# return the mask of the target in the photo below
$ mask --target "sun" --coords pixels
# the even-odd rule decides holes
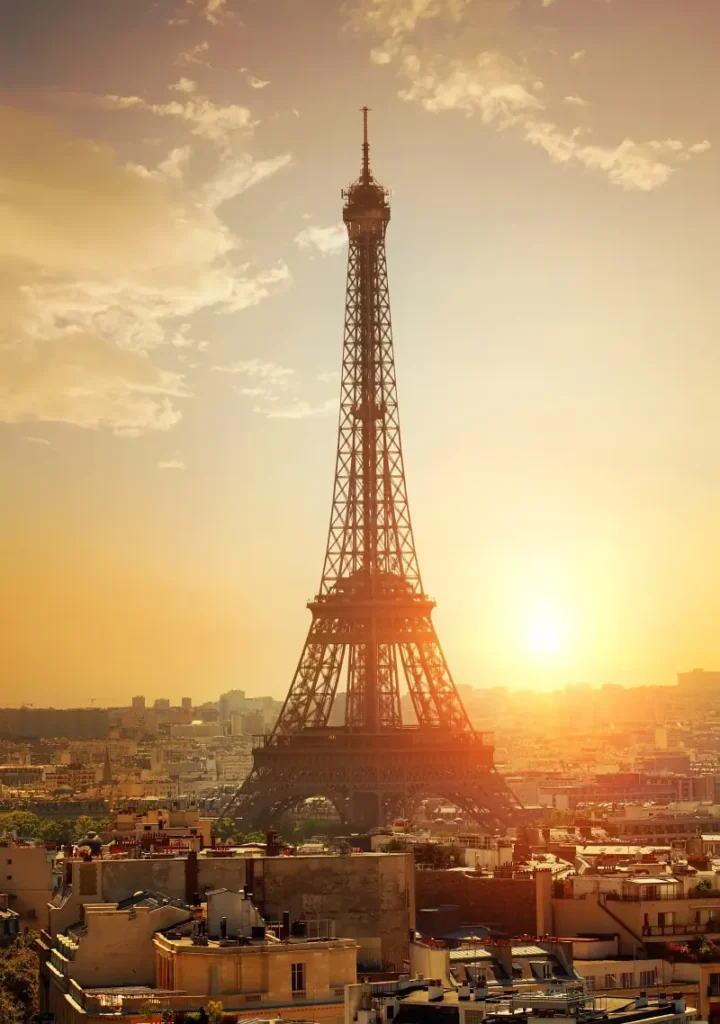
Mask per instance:
[[[535,612],[528,616],[525,628],[525,638],[527,649],[532,655],[542,657],[550,657],[560,654],[565,650],[567,643],[567,626],[559,612],[544,610]]]

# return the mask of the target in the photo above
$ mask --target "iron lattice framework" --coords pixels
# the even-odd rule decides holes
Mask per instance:
[[[493,750],[472,727],[450,673],[430,616],[435,605],[423,588],[412,530],[402,453],[384,236],[390,219],[389,194],[370,173],[366,107],[361,176],[342,194],[349,246],[341,392],[336,469],[326,555],[318,595],[309,605],[313,620],[291,686],[272,734],[254,752],[254,771],[233,799],[243,819],[260,826],[308,795],[327,795],[346,819],[362,825],[379,824],[387,813],[407,811],[423,792],[451,798],[477,818],[498,815],[510,807],[509,795],[493,768]],[[342,727],[330,728],[329,723],[340,680],[346,679],[345,721]],[[417,724],[402,726],[400,679],[406,682]]]

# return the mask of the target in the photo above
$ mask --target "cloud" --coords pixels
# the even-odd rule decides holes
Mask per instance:
[[[214,210],[227,201],[239,195],[249,188],[289,165],[293,159],[289,153],[257,162],[248,154],[243,153],[237,156],[230,156],[221,163],[213,178],[203,186],[200,192],[200,200],[210,209]]]
[[[300,249],[307,251],[317,251],[324,255],[334,254],[342,250],[347,244],[347,232],[344,224],[341,222],[335,225],[324,227],[309,225],[295,236],[294,241]]]
[[[641,144],[628,137],[616,146],[604,146],[584,142],[587,133],[578,128],[573,133],[564,133],[552,123],[529,120],[524,125],[525,137],[530,143],[540,146],[555,163],[578,164],[590,169],[604,171],[612,183],[628,190],[650,191],[667,183],[677,167],[711,148],[708,140],[688,146],[678,139],[652,140]]]
[[[171,459],[157,462],[157,470],[184,470],[187,468],[185,462],[178,458],[171,458]]]
[[[299,400],[284,408],[268,410],[257,408],[254,411],[262,413],[269,419],[302,419],[328,416],[336,413],[339,407],[339,402],[337,398],[330,398],[318,405],[311,405],[307,400]]]
[[[416,32],[421,25],[439,18],[448,18],[456,22],[460,21],[472,0],[365,0],[356,7],[354,24],[357,29],[369,31],[382,39],[382,44],[373,51],[373,62],[380,64],[388,63],[400,53],[406,40]]]
[[[419,101],[426,110],[434,113],[450,110],[459,110],[470,114],[479,113],[484,123],[506,126],[516,120],[525,110],[542,110],[543,104],[533,92],[527,75],[512,58],[497,51],[486,51],[470,61],[463,60],[429,59],[423,61],[415,54],[406,55],[402,63],[402,75],[410,82],[399,94],[405,101]]]
[[[117,110],[143,110],[158,116],[172,118],[186,122],[190,127],[191,133],[228,151],[238,134],[249,134],[255,126],[249,108],[235,104],[220,105],[214,103],[206,97],[197,97],[183,101],[175,100],[165,103],[152,103],[139,96],[106,95],[98,100],[99,104],[106,109]]]
[[[227,5],[227,0],[204,0],[202,7],[202,13],[206,20],[212,25],[220,25],[230,14]]]
[[[175,63],[181,66],[196,65],[210,68],[211,66],[206,57],[209,51],[209,42],[203,41],[188,49],[180,53],[176,59]]]
[[[26,435],[25,440],[32,443],[44,445],[49,445],[50,443],[48,439],[36,436],[30,435]]]
[[[317,375],[317,380],[323,383],[331,383],[339,380],[340,375],[338,371],[325,371]]]
[[[581,60],[585,57],[586,53],[586,49],[582,49],[572,53],[569,59],[572,62],[577,62]]]
[[[272,84],[270,80],[261,79],[251,74],[245,66],[239,69],[240,73],[244,73],[246,77],[246,80],[250,87],[256,90],[261,90]]]
[[[241,375],[275,383],[281,381],[295,373],[294,369],[286,367],[270,361],[264,361],[258,358],[254,358],[250,360],[239,360],[225,366],[219,365],[213,365],[212,370],[233,375]]]
[[[499,27],[517,6],[512,0],[491,0],[474,6],[463,0],[363,0],[355,10],[355,26],[380,40],[370,51],[371,62],[392,65],[401,84],[398,95],[407,102],[418,103],[431,113],[458,111],[480,117],[483,123],[500,132],[511,130],[543,150],[553,162],[578,166],[605,173],[612,184],[627,189],[647,191],[663,186],[679,166],[708,149],[708,141],[687,145],[673,139],[636,142],[630,137],[615,145],[598,144],[589,140],[593,130],[587,125],[579,125],[570,132],[562,132],[548,115],[543,84],[524,62],[499,49],[485,49],[476,56],[455,56],[467,49],[474,30],[486,41],[491,36],[494,19]],[[437,25],[432,34],[421,31],[429,22],[439,19],[450,25],[464,21],[455,48],[451,38],[444,38],[441,48],[437,42]],[[579,108],[589,105],[578,96],[567,95],[563,103]],[[585,51],[576,51],[570,59],[577,62]]]
[[[196,82],[185,77],[181,77],[178,82],[169,86],[170,90],[171,90],[187,94],[191,94],[196,92],[198,87]]]
[[[68,135],[50,123],[11,108],[0,108],[0,131],[4,140],[2,203],[0,207],[0,422],[56,421],[87,428],[107,428],[129,437],[147,430],[169,430],[180,420],[182,401],[192,396],[183,375],[155,363],[155,351],[192,345],[189,318],[203,308],[227,313],[255,304],[288,279],[287,267],[280,266],[256,273],[234,264],[238,240],[213,212],[179,191],[173,181],[145,177],[120,162],[110,148]]]

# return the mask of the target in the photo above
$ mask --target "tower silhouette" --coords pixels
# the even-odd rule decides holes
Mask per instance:
[[[389,815],[408,814],[424,795],[451,800],[477,821],[503,818],[513,805],[512,797],[494,768],[492,744],[474,730],[453,681],[431,619],[434,602],[423,589],[410,517],[400,433],[384,236],[390,219],[389,193],[371,174],[367,108],[363,108],[362,168],[359,178],[342,194],[349,245],[339,424],[334,488],[326,553],[318,595],[308,604],[313,620],[289,691],[272,733],[255,749],[252,773],[221,813],[226,816],[235,805],[238,817],[249,827],[264,827],[304,798],[321,795],[331,800],[346,823],[359,828],[381,825]],[[330,718],[341,678],[347,686],[343,726],[330,726]],[[402,724],[400,678],[405,680],[417,724]]]

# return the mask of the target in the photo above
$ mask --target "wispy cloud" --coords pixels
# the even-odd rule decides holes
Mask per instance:
[[[227,151],[238,134],[250,132],[255,125],[249,108],[236,104],[216,104],[206,97],[197,97],[183,101],[175,100],[165,103],[150,102],[137,95],[123,96],[110,94],[100,98],[99,104],[107,109],[120,110],[128,110],[135,109],[144,110],[158,116],[176,119],[187,123],[192,134],[211,142]]]
[[[627,190],[651,191],[665,184],[679,165],[687,162],[710,148],[708,140],[688,146],[678,139],[652,140],[641,144],[628,137],[616,146],[603,146],[583,141],[586,135],[580,130],[569,133],[561,132],[554,123],[526,120],[524,127],[526,139],[544,150],[554,162],[564,164],[577,164],[592,170],[604,171],[612,183]]]
[[[187,467],[185,462],[178,458],[171,458],[171,459],[157,462],[157,470],[185,470]]]
[[[238,70],[245,75],[247,82],[252,89],[261,90],[266,88],[273,83],[269,80],[262,79],[252,74],[247,67],[243,67]]]
[[[36,444],[45,445],[49,445],[50,443],[48,439],[36,436],[30,435],[26,435],[25,438],[26,441]]]
[[[294,239],[295,244],[302,250],[319,252],[323,255],[328,255],[336,253],[344,249],[347,244],[347,233],[345,225],[341,222],[335,225],[324,227],[309,225],[298,233]]]
[[[294,375],[294,369],[280,365],[271,361],[265,361],[258,358],[254,358],[250,360],[238,360],[228,365],[213,365],[212,370],[233,375],[240,375],[276,383]]]
[[[108,428],[125,437],[151,430],[170,430],[178,421],[191,392],[183,374],[155,363],[154,352],[161,347],[180,350],[193,344],[190,320],[198,310],[235,311],[256,303],[287,282],[290,274],[283,265],[258,271],[234,263],[239,240],[214,212],[177,188],[178,167],[185,158],[176,152],[162,174],[153,179],[121,163],[112,149],[68,135],[55,126],[18,110],[0,109],[0,128],[6,147],[3,163],[4,202],[0,207],[0,264],[8,268],[0,281],[0,421],[13,423],[58,421],[86,428]]]
[[[186,50],[181,52],[176,59],[175,63],[181,66],[197,65],[208,68],[211,66],[207,58],[210,46],[208,41],[202,41]]]
[[[265,410],[259,408],[254,411],[263,413],[268,419],[300,419],[330,416],[337,412],[339,405],[338,398],[330,398],[316,406],[305,400],[299,400],[284,408]]]
[[[187,94],[191,94],[197,91],[198,87],[196,82],[183,76],[179,80],[179,81],[169,86],[169,89],[175,91]]]
[[[340,375],[338,371],[325,371],[317,375],[317,380],[323,383],[331,383],[339,380]]]
[[[499,21],[510,16],[517,5],[494,0],[475,6],[464,0],[362,0],[356,7],[355,26],[375,38],[369,56],[373,63],[392,65],[401,83],[398,95],[407,102],[417,102],[430,112],[460,111],[480,117],[483,123],[500,132],[515,131],[528,142],[543,149],[554,162],[579,166],[606,174],[611,184],[630,190],[650,191],[665,184],[678,167],[710,148],[707,141],[692,144],[673,139],[654,139],[637,142],[630,137],[611,145],[591,142],[592,128],[582,123],[569,132],[560,130],[549,115],[544,84],[523,61],[502,50],[486,48],[476,56],[466,57],[468,32],[481,27],[483,40],[493,37],[488,28],[495,16]],[[428,23],[440,19],[448,25],[464,22],[455,53],[447,32],[440,51],[433,35],[422,31]],[[578,96],[568,95],[563,104],[579,108],[589,105]],[[569,60],[576,62],[584,56],[584,49],[574,52]]]
[[[288,153],[264,160],[256,160],[246,153],[235,156],[229,155],[220,165],[212,179],[205,184],[201,190],[201,201],[209,208],[214,210],[224,203],[288,166],[292,161],[292,156]]]
[[[578,62],[583,59],[586,55],[586,49],[582,49],[572,53],[569,59],[572,62]]]

